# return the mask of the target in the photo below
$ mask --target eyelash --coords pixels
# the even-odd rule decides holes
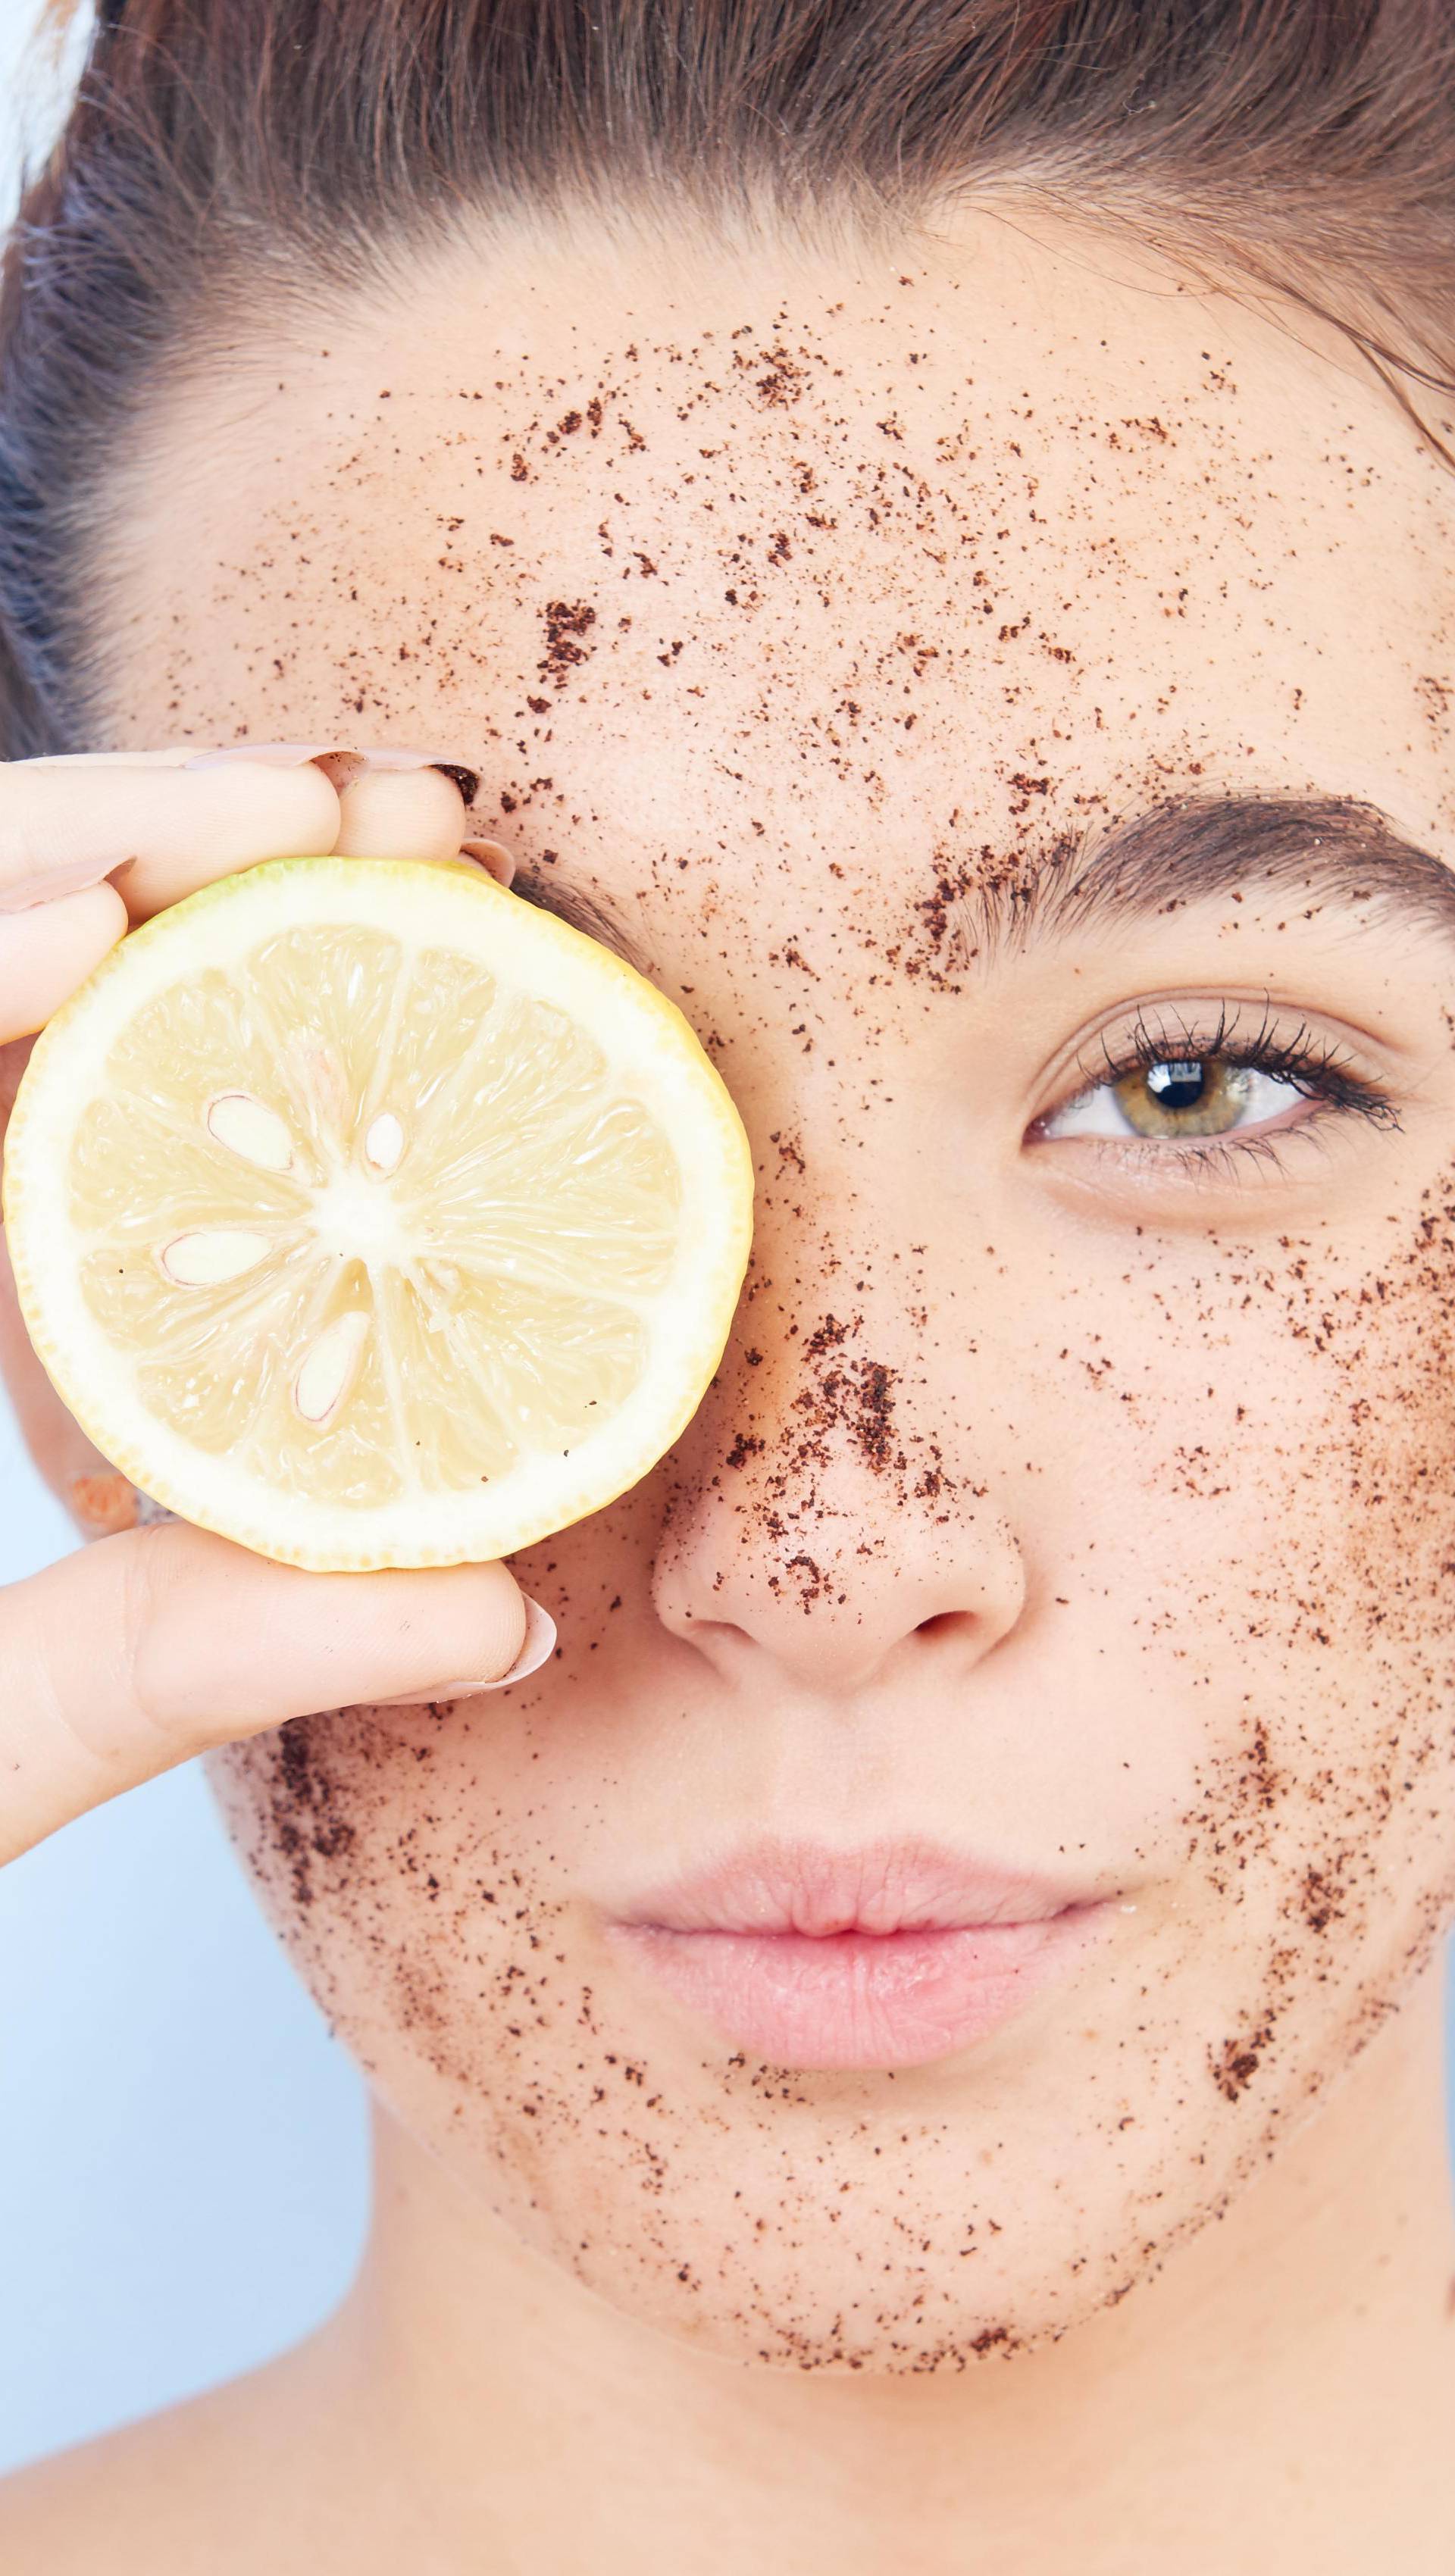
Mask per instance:
[[[1102,1039],[1100,1068],[1079,1062],[1082,1081],[1036,1124],[1040,1125],[1090,1092],[1177,1058],[1215,1060],[1284,1081],[1318,1104],[1313,1116],[1292,1129],[1172,1143],[1130,1138],[1115,1148],[1124,1158],[1144,1165],[1151,1156],[1165,1172],[1170,1157],[1199,1178],[1244,1178],[1253,1163],[1281,1174],[1287,1169],[1281,1138],[1293,1132],[1304,1136],[1331,1117],[1358,1116],[1380,1130],[1398,1132],[1401,1122],[1393,1099],[1376,1084],[1351,1070],[1345,1051],[1301,1022],[1286,1036],[1268,1010],[1256,1032],[1238,1037],[1239,1014],[1223,1007],[1210,1034],[1187,1022],[1151,1024],[1141,1016],[1118,1047]]]

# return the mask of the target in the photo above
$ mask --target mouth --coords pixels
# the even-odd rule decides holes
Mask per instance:
[[[1003,1869],[923,1840],[886,1840],[849,1852],[774,1839],[745,1847],[685,1878],[651,1889],[619,1908],[605,1930],[620,1954],[724,2037],[782,2066],[887,2070],[932,2062],[982,2039],[1009,2021],[1109,1928],[1118,1892]]]

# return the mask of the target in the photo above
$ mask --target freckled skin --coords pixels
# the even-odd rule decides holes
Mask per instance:
[[[1450,742],[1449,490],[1406,422],[1353,364],[1092,244],[973,225],[897,258],[595,256],[588,239],[452,254],[391,306],[377,300],[181,399],[127,493],[109,570],[125,603],[108,668],[117,740],[317,737],[434,744],[482,772],[472,826],[619,906],[730,1084],[755,1143],[761,1193],[753,1263],[733,1339],[694,1423],[638,1489],[514,1565],[561,1622],[559,1657],[524,1688],[472,1706],[325,1714],[213,1762],[237,1844],[308,1983],[396,2116],[521,2239],[622,2313],[730,2361],[816,2375],[946,2376],[1044,2349],[1138,2288],[1232,2204],[1412,1992],[1455,1905],[1449,1392],[1455,1289],[1455,1067],[1434,946],[1259,899],[988,965],[972,927],[1061,834],[1194,790],[1355,794],[1455,858]],[[938,1828],[1014,1866],[1076,1866],[1131,1905],[1079,1972],[971,2052],[891,2076],[762,2066],[629,1981],[600,1934],[612,1897],[765,1823],[836,1837]],[[1118,1193],[1022,1150],[1046,1067],[1099,1015],[1144,993],[1230,988],[1382,1029],[1417,1099],[1396,1136],[1353,1123],[1278,1178]],[[186,445],[189,568],[150,541]]]

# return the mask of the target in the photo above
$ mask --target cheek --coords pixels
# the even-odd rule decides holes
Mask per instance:
[[[549,1928],[580,1883],[590,1840],[610,1814],[653,1630],[639,1568],[662,1509],[652,1478],[603,1512],[511,1559],[516,1578],[560,1617],[561,1652],[537,1679],[475,1704],[384,1710],[359,1707],[321,1713],[209,1757],[211,1781],[260,1900],[313,1993],[367,2070],[384,2078],[402,2056],[477,2092],[507,2082],[522,2019],[562,1992],[564,1940],[548,1945]]]
[[[487,1700],[482,1711],[328,1712],[211,1758],[210,1769],[233,1838],[263,1905],[326,2019],[406,2132],[445,2158],[517,2239],[569,2268],[583,2246],[636,2230],[633,2160],[659,2152],[660,2105],[629,2090],[642,2079],[630,2038],[598,2019],[591,1948],[570,1915],[579,1875],[572,1838],[575,1815],[591,1812],[594,1777],[564,1791],[533,1760],[529,1719],[501,1720]],[[603,2148],[605,2104],[620,2124],[640,2122],[648,2135]],[[575,1762],[589,1764],[590,1749],[577,1743]]]
[[[585,1847],[609,1814],[624,1761],[620,1730],[569,1724],[557,1695],[554,1719],[504,1732],[494,1714],[343,1711],[296,1722],[276,1735],[212,1757],[211,1771],[239,1850],[305,1982],[402,2127],[444,2159],[508,2231],[616,2302],[688,2326],[702,2285],[683,2271],[683,2250],[747,2223],[723,2141],[751,2116],[701,2102],[698,2074],[683,2072],[680,2050],[643,2031],[641,2009],[619,1993],[580,1912]]]
[[[1203,1923],[1214,1913],[1224,1961],[1242,1958],[1244,1991],[1223,2037],[1210,2040],[1209,2067],[1224,2097],[1316,2089],[1383,2021],[1429,1958],[1455,1907],[1455,1328],[1455,1237],[1441,1189],[1378,1269],[1333,1260],[1309,1246],[1285,1247],[1276,1266],[1225,1269],[1207,1308],[1224,1326],[1205,1338],[1208,1386],[1198,1434],[1159,1451],[1153,1485],[1179,1543],[1174,1585],[1163,1585],[1165,1637],[1205,1710],[1197,1792],[1182,1822]]]
[[[570,1877],[557,1839],[532,1817],[521,1718],[480,1720],[444,1703],[438,1711],[378,1712],[357,1708],[319,1714],[211,1758],[211,1774],[231,1832],[267,1912],[316,1998],[365,2068],[388,2088],[402,2056],[453,2088],[508,2090],[523,2031],[561,2005],[562,1943],[551,1936]]]

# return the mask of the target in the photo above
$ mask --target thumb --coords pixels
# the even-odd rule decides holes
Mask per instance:
[[[366,1574],[320,1574],[275,1564],[183,1522],[174,1522],[113,1536],[0,1593],[0,1859],[13,1856],[78,1813],[214,1745],[275,1727],[292,1717],[354,1702],[455,1697],[537,1668],[554,1645],[554,1627],[501,1563]]]

